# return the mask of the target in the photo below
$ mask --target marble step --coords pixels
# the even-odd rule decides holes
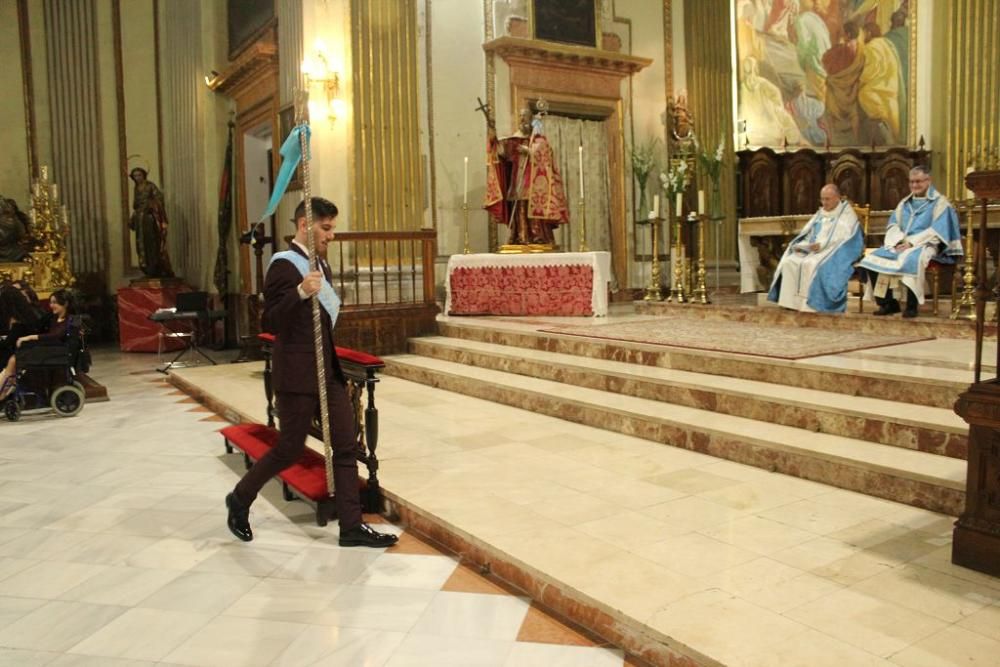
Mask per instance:
[[[440,337],[410,338],[409,352],[420,356],[648,399],[836,435],[963,459],[967,452],[967,424],[951,410],[841,394],[669,369],[643,366],[601,359],[586,359],[557,353],[526,349],[517,349],[489,343]]]
[[[740,417],[619,394],[413,355],[387,356],[385,374],[422,384],[587,425],[690,450],[943,513],[958,515],[964,508],[965,461]]]
[[[480,321],[461,321],[451,318],[438,321],[438,333],[444,337],[492,343],[517,348],[535,349],[581,357],[612,360],[639,365],[686,371],[845,394],[947,409],[951,409],[959,394],[967,389],[970,381],[957,379],[962,373],[954,372],[951,379],[930,376],[922,377],[911,367],[901,364],[884,364],[896,368],[898,372],[866,370],[866,359],[848,359],[836,366],[813,360],[794,361],[729,353],[688,349],[621,341],[614,341],[504,327],[502,322]],[[544,328],[549,323],[539,323],[539,329]]]
[[[880,317],[872,315],[877,307],[868,302],[864,303],[864,312],[859,313],[856,299],[851,300],[846,312],[841,314],[803,313],[787,310],[765,301],[767,296],[763,294],[766,305],[698,304],[680,304],[662,301],[635,301],[636,313],[651,315],[679,315],[707,319],[810,327],[900,335],[929,336],[939,338],[964,339],[975,339],[975,322],[967,319],[949,319],[950,303],[939,304],[939,314],[936,318],[931,311],[932,305],[929,299],[921,308],[919,317],[905,320],[899,315]],[[986,335],[989,340],[995,338],[996,326],[986,326]]]

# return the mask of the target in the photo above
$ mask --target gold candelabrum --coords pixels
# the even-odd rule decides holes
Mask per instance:
[[[661,281],[659,254],[658,229],[662,218],[652,213],[646,222],[651,227],[651,263],[650,280],[645,292],[643,299],[646,301],[659,301],[663,300]]]
[[[962,288],[959,297],[953,304],[950,319],[964,319],[975,320],[976,316],[975,308],[976,300],[975,271],[974,260],[973,212],[975,208],[975,199],[970,199],[965,202],[959,204],[959,209],[966,219],[966,233],[963,264]]]
[[[579,252],[589,252],[586,239],[586,211],[585,200],[583,196],[581,196],[579,202],[580,220],[581,218],[580,227],[580,231]]]
[[[698,257],[696,266],[692,268],[693,275],[692,280],[694,287],[689,296],[689,302],[694,303],[707,304],[711,303],[706,285],[706,270],[705,245],[707,216],[691,212],[689,216],[689,221],[697,223],[698,233]]]
[[[48,166],[41,166],[39,177],[32,181],[30,214],[31,222],[31,236],[36,244],[29,259],[33,276],[32,286],[41,295],[74,285],[75,281],[71,270],[67,248],[67,238],[69,234],[69,221],[67,207],[60,203],[58,185],[50,182]]]
[[[466,200],[462,206],[464,217],[464,254],[470,254],[469,233],[469,212],[468,203]]]
[[[672,280],[670,293],[667,300],[671,302],[684,303],[688,301],[688,290],[686,289],[685,266],[686,249],[682,238],[682,216],[673,214],[673,241],[671,259]]]

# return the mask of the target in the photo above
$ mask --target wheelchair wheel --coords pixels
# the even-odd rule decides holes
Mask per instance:
[[[20,418],[20,408],[16,400],[8,400],[4,406],[4,413],[7,419],[12,422],[17,422]]]
[[[56,389],[52,392],[50,404],[52,408],[59,416],[70,417],[77,415],[83,409],[84,403],[84,392],[77,387],[72,385],[66,385]]]

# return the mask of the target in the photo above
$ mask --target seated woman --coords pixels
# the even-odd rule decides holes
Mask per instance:
[[[38,323],[37,317],[28,300],[18,289],[9,286],[0,289],[0,317],[6,326],[6,335],[0,343],[0,401],[12,392],[15,386],[15,352],[21,339],[32,334],[37,331]]]
[[[0,370],[0,400],[4,399],[14,389],[17,366],[15,362],[14,352],[26,343],[60,343],[65,340],[69,327],[69,317],[72,313],[72,298],[67,290],[62,289],[53,292],[49,300],[49,308],[52,313],[51,322],[46,333],[25,333],[18,336],[9,346],[11,351],[2,372]],[[33,323],[37,328],[37,319]],[[28,303],[26,298],[23,303]]]

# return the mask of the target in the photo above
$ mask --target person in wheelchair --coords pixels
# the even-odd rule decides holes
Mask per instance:
[[[20,396],[3,406],[8,419],[16,420],[21,409],[31,407],[25,399],[34,398],[34,408],[49,406],[62,416],[73,416],[82,408],[84,400],[83,388],[76,380],[76,371],[83,353],[81,332],[73,317],[72,296],[65,290],[59,290],[50,297],[50,320],[45,332],[20,336],[14,344],[15,351],[4,370],[14,379],[14,386],[9,392],[20,387]],[[0,394],[0,400],[6,398]]]
[[[15,354],[18,342],[24,337],[34,334],[38,327],[38,318],[30,303],[20,290],[11,285],[5,285],[0,290],[0,323],[3,327],[3,335],[0,341],[0,401],[12,392],[15,386]]]

